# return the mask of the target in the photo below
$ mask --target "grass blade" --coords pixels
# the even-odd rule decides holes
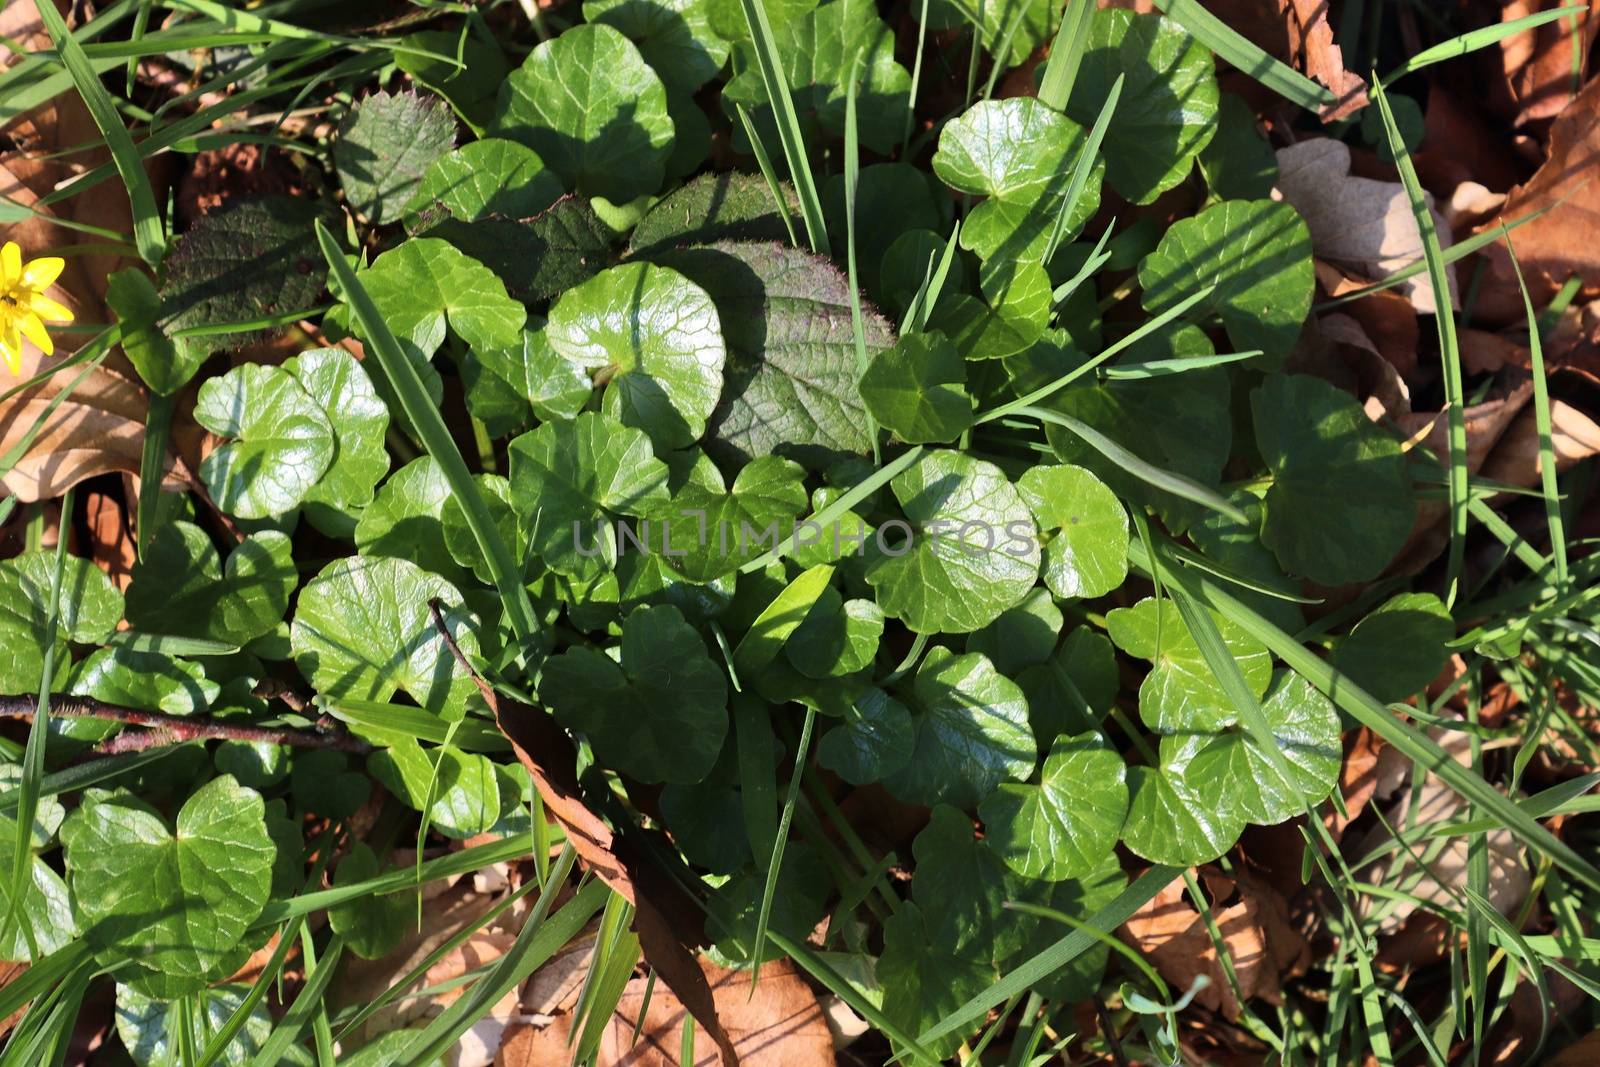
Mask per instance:
[[[769,155],[752,120],[742,104],[735,103],[736,112],[750,142],[759,168],[772,194],[776,208],[788,234],[791,245],[798,246],[798,241],[789,207],[783,194],[780,182]]]
[[[987,990],[970,999],[918,1036],[918,1041],[925,1044],[957,1031],[984,1017],[990,1009],[1021,993],[1099,943],[1097,938],[1088,928],[1108,933],[1123,924],[1136,911],[1181,873],[1179,868],[1155,864],[1086,921],[1083,928],[1076,929],[1007,974]]]
[[[1320,112],[1338,102],[1332,92],[1275,58],[1228,26],[1196,0],[1155,0],[1155,5],[1218,56],[1284,98],[1310,111]]]
[[[860,167],[859,137],[857,121],[857,104],[859,83],[860,57],[850,75],[847,89],[844,138],[844,178],[847,233],[847,270],[853,338],[855,344],[858,380],[866,371],[869,359],[865,340],[856,250],[856,201]],[[874,465],[882,463],[878,427],[875,419],[869,410],[865,415],[867,433],[871,442]]]
[[[1539,445],[1541,488],[1544,499],[1557,587],[1564,590],[1568,585],[1569,577],[1566,538],[1558,484],[1549,396],[1538,320],[1506,227],[1502,223],[1501,232],[1518,281],[1529,326],[1530,356],[1536,426]]]
[[[611,891],[602,881],[590,880],[558,911],[550,915],[551,906],[564,885],[577,855],[569,844],[555,864],[539,898],[511,949],[481,978],[445,1008],[397,1057],[396,1067],[419,1067],[444,1055],[472,1025],[484,1016],[502,997],[517,986],[572,939],[603,905]]]
[[[1045,264],[1049,263],[1065,234],[1067,221],[1088,180],[1118,102],[1126,75],[1119,74],[1106,98],[1084,145],[1078,156],[1068,188],[1041,260]]]
[[[1402,77],[1432,65],[1469,54],[1531,29],[1585,12],[1585,5],[1572,5],[1539,12],[1509,21],[1473,30],[1432,46],[1408,58],[1392,70],[1376,84],[1382,86],[1391,85]]]
[[[781,144],[800,203],[803,217],[812,251],[825,255],[831,254],[818,190],[810,168],[803,135],[776,43],[762,0],[740,0],[752,38],[752,48],[775,118]]]
[[[520,574],[520,568],[498,531],[489,510],[437,407],[432,402],[413,363],[407,358],[331,233],[319,218],[316,223],[316,233],[325,258],[345,300],[399,398],[403,410],[430,453],[439,464],[475,538],[489,564],[509,624],[526,652],[536,648],[543,634]]]
[[[850,490],[795,527],[809,523],[826,528],[844,514],[914,463],[922,455],[923,447],[919,445],[912,448],[864,479]],[[763,569],[792,552],[796,546],[796,538],[792,535],[777,546],[740,567],[741,574]]]
[[[1061,23],[1052,44],[1049,57],[1037,93],[1037,100],[1058,111],[1065,111],[1086,47],[1088,31],[1095,7],[1093,0],[1068,0]]]
[[[815,708],[808,706],[796,750],[793,775],[790,780],[767,871],[752,949],[752,993],[760,972],[760,964],[778,878],[780,873],[788,834],[791,826],[803,776],[816,714]]]
[[[160,509],[161,486],[169,437],[174,400],[172,396],[151,393],[141,451],[140,472],[140,490],[137,505],[136,532],[136,550],[140,559],[157,531]]]
[[[1218,493],[1187,477],[1150,464],[1115,441],[1074,417],[1050,410],[1029,407],[1019,410],[1017,414],[1065,428],[1126,472],[1158,489],[1207,508],[1237,523],[1248,525],[1249,519],[1243,512]]]
[[[1445,604],[1453,607],[1459,591],[1468,524],[1468,478],[1463,376],[1451,294],[1435,224],[1418,177],[1381,85],[1373,86],[1390,147],[1417,224],[1434,299],[1447,411],[1447,430],[1451,524],[1447,563]]]
[[[164,226],[152,188],[132,139],[100,77],[99,72],[84,51],[84,47],[69,31],[64,19],[53,3],[40,3],[35,6],[59,56],[102,135],[124,184],[131,206],[134,241],[141,258],[152,267],[159,265],[165,254]]]

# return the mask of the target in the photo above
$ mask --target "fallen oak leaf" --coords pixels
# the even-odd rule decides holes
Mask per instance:
[[[1570,0],[1502,0],[1499,21],[1503,24],[1546,11],[1565,7],[1573,12],[1567,17],[1517,33],[1498,42],[1498,77],[1491,80],[1488,95],[1494,106],[1517,128],[1555,116],[1567,106],[1587,72],[1588,54],[1600,22],[1600,0],[1590,0],[1582,7]],[[1484,66],[1489,66],[1497,54],[1489,51]]]
[[[536,707],[503,699],[465,659],[444,621],[437,600],[429,604],[433,623],[455,659],[471,677],[518,758],[530,774],[549,815],[561,825],[582,864],[635,907],[634,926],[644,958],[711,1037],[721,1053],[725,1067],[738,1067],[739,1057],[719,1017],[713,993],[690,946],[705,945],[704,918],[699,903],[650,857],[650,844],[642,839],[653,832],[635,826],[617,834],[585,804],[576,772],[577,751],[570,737],[551,716]]]
[[[1325,0],[1279,0],[1286,17],[1291,15],[1299,30],[1299,50],[1305,74],[1328,88],[1336,100],[1321,110],[1320,117],[1325,124],[1346,118],[1369,104],[1364,79],[1345,69],[1341,48],[1335,43],[1333,31],[1328,21],[1329,3]]]

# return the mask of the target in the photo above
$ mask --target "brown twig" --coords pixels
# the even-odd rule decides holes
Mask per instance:
[[[359,753],[371,751],[370,745],[348,733],[340,723],[328,716],[319,717],[313,730],[260,727],[213,720],[203,717],[182,717],[119,706],[81,697],[58,695],[51,698],[50,715],[62,717],[105,720],[143,728],[140,732],[125,732],[115,736],[98,747],[102,753],[123,753],[200,739],[217,739],[282,744],[304,748],[320,748]],[[0,718],[32,719],[37,710],[37,700],[30,696],[2,696],[0,700]]]

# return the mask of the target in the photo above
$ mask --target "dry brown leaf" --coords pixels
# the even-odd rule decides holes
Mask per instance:
[[[1591,1067],[1600,1062],[1600,1029],[1588,1034],[1567,1046],[1546,1062],[1546,1067]]]
[[[701,966],[740,1061],[746,1067],[831,1067],[835,1062],[832,1035],[814,993],[789,961],[782,960],[764,964],[752,997],[750,973],[722,969],[702,960]],[[646,988],[645,979],[636,979],[627,986],[602,1040],[598,1061],[600,1067],[679,1067],[679,1052],[685,1015],[683,1005],[669,992],[658,987],[652,992],[637,1045],[631,1042]],[[694,1067],[725,1064],[717,1051],[697,1041]]]
[[[1315,138],[1279,149],[1277,189],[1305,220],[1310,231],[1314,256],[1348,269],[1370,281],[1379,279],[1420,259],[1423,250],[1418,226],[1404,187],[1399,182],[1385,182],[1352,175],[1350,146],[1330,138]],[[1397,286],[1419,312],[1431,313],[1436,309],[1432,289],[1426,276],[1419,275]],[[1442,245],[1449,246],[1451,233],[1429,198],[1429,207],[1434,214]],[[1453,304],[1457,298],[1454,275],[1448,274]]]
[[[1178,996],[1191,987],[1196,977],[1204,974],[1210,984],[1196,995],[1196,1002],[1235,1021],[1240,1016],[1240,1005],[1231,988],[1201,916],[1189,902],[1182,879],[1175,879],[1142,907],[1118,930],[1123,939],[1150,959]],[[1280,1003],[1282,976],[1303,970],[1310,956],[1306,944],[1290,924],[1285,902],[1268,884],[1243,873],[1232,883],[1239,902],[1211,910],[1245,999],[1260,997],[1271,1003]],[[1214,882],[1208,882],[1215,898],[1222,898]]]
[[[1540,451],[1535,412],[1530,405],[1505,431],[1499,443],[1482,468],[1483,475],[1488,479],[1527,488],[1536,485],[1540,478]],[[1552,398],[1550,408],[1552,429],[1551,438],[1558,473],[1583,460],[1600,453],[1600,426],[1584,412],[1560,399]]]
[[[1413,374],[1417,368],[1419,331],[1416,309],[1407,297],[1392,289],[1380,290],[1341,306],[1340,311],[1357,320],[1369,340],[1403,378]],[[1366,282],[1349,276],[1330,264],[1315,260],[1316,277],[1329,297],[1339,297],[1364,287]]]
[[[1513,221],[1545,208],[1545,213],[1519,226],[1510,234],[1536,307],[1545,305],[1567,278],[1576,275],[1582,279],[1581,300],[1591,300],[1600,295],[1600,187],[1595,160],[1600,156],[1600,81],[1591,81],[1557,118],[1551,130],[1548,158],[1529,182],[1510,191],[1502,216]],[[1523,308],[1513,268],[1502,241],[1484,250],[1489,266],[1480,288],[1481,298],[1474,315],[1498,324],[1522,320]]]
[[[1575,85],[1581,85],[1587,71],[1588,55],[1600,22],[1600,0],[1589,0],[1586,8],[1575,12],[1572,16],[1505,38],[1498,45],[1499,72],[1502,79],[1491,94],[1499,110],[1517,127],[1556,116],[1572,99]],[[1499,22],[1504,23],[1561,7],[1576,7],[1572,0],[1503,0]]]
[[[1365,81],[1345,68],[1341,49],[1335,42],[1328,16],[1329,0],[1279,0],[1298,28],[1298,49],[1305,74],[1332,91],[1335,101],[1321,110],[1321,118],[1325,123],[1345,118],[1368,105]]]
[[[1382,740],[1365,726],[1347,735],[1338,788],[1346,813],[1342,816],[1330,805],[1323,820],[1336,840],[1348,825],[1360,816],[1376,792],[1378,781],[1378,756],[1385,746]]]
[[[1418,899],[1453,906],[1454,895],[1466,883],[1468,840],[1463,837],[1442,839],[1434,848],[1420,854],[1425,863],[1419,868],[1408,851],[1381,858],[1367,872],[1370,882],[1394,885]],[[1411,780],[1415,767],[1394,748],[1385,748],[1379,758],[1377,773],[1380,786],[1377,796],[1399,794],[1387,816],[1389,825],[1402,831],[1416,827],[1440,825],[1465,815],[1469,802],[1435,776],[1429,773],[1419,789],[1399,788]],[[1490,874],[1488,898],[1498,911],[1507,915],[1521,903],[1530,887],[1530,875],[1512,832],[1500,828],[1485,834]],[[1464,731],[1431,727],[1428,734],[1457,764],[1470,765],[1470,738]],[[1409,900],[1387,902],[1377,929],[1386,933],[1396,930],[1418,909]],[[1365,836],[1350,855],[1363,857],[1392,839],[1387,827],[1379,826]]]

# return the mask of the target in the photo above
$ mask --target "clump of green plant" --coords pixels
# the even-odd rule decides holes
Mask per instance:
[[[205,0],[113,6],[75,33],[47,16],[55,45],[0,76],[29,103],[76,90],[91,107],[133,206],[135,264],[110,278],[111,324],[77,349],[77,364],[120,350],[151,392],[135,566],[125,592],[62,543],[0,562],[0,693],[33,724],[7,766],[3,947],[31,967],[0,992],[0,1016],[24,1007],[0,1063],[59,1063],[92,984],[115,981],[119,1038],[137,1064],[322,1063],[377,1005],[333,1006],[340,959],[390,954],[413,925],[419,884],[531,856],[538,902],[515,947],[430,1024],[384,1037],[340,1063],[427,1064],[595,916],[615,935],[596,956],[582,1011],[603,1023],[638,965],[692,1005],[686,948],[738,969],[785,956],[869,1021],[883,1050],[914,1062],[1036,1063],[1071,1036],[1073,1004],[1112,1001],[1132,1053],[1176,1061],[1175,990],[1107,935],[1176,877],[1231,855],[1247,828],[1299,820],[1307,868],[1340,902],[1330,996],[1242,1024],[1287,1062],[1396,1061],[1381,1015],[1400,1003],[1428,1051],[1504,1012],[1488,975],[1593,983],[1483,903],[1478,873],[1460,892],[1468,977],[1457,1014],[1430,1029],[1373,968],[1357,881],[1320,817],[1339,779],[1344,732],[1362,725],[1470,800],[1471,819],[1434,832],[1507,827],[1549,884],[1592,902],[1600,870],[1541,823],[1582,791],[1514,801],[1428,736],[1443,700],[1418,699],[1454,651],[1543,688],[1591,606],[1589,558],[1543,567],[1463,588],[1461,543],[1475,496],[1459,454],[1425,458],[1328,381],[1283,369],[1317,297],[1310,234],[1292,206],[1272,198],[1275,158],[1239,99],[1218,89],[1216,51],[1312,109],[1329,95],[1185,3],[1162,15],[1044,3],[911,5],[910,55],[880,9],[863,1],[587,0],[524,20],[510,5],[364,32],[296,3],[239,12]],[[233,110],[271,116],[322,99],[323,131],[261,138],[299,155],[306,196],[239,196],[173,234],[139,161],[163,149],[194,152],[216,111],[199,94],[229,84]],[[1383,579],[1427,498],[1448,483],[1453,545],[1438,593]],[[126,57],[211,49],[172,115],[111,96]],[[854,789],[919,814],[895,852],[875,853],[837,801]],[[189,420],[214,436],[187,493],[156,493],[172,426]],[[998,78],[1049,42],[1033,94],[998,97]],[[295,322],[321,335],[279,361],[249,346]],[[473,845],[391,870],[393,848],[472,839]],[[296,949],[305,982],[269,1014],[274,981]],[[277,950],[251,985],[227,980],[274,936]],[[1380,91],[1377,132],[1403,161],[1406,145]],[[692,920],[662,942],[660,915],[685,906]],[[701,1040],[723,1043],[716,1011],[698,1011]],[[576,864],[600,876],[561,896]]]

